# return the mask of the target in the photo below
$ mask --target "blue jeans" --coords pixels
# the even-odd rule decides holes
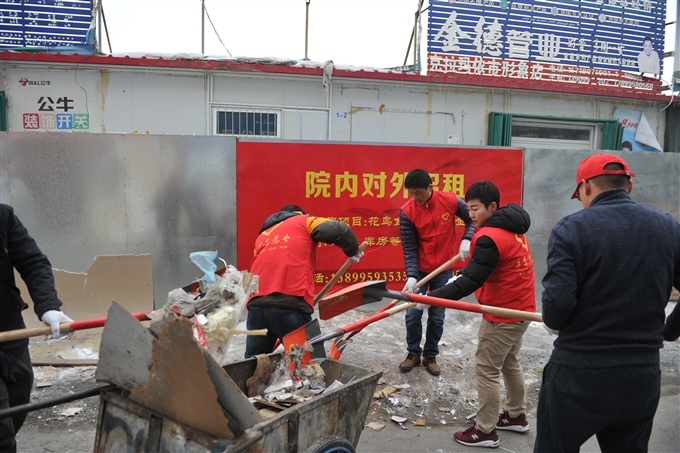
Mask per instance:
[[[247,336],[246,341],[246,345],[245,358],[249,358],[259,354],[263,354],[271,353],[276,340],[280,339],[282,343],[284,336],[311,321],[311,314],[292,309],[283,309],[272,307],[250,307],[248,310],[247,325],[247,330],[268,329],[267,336]]]
[[[425,344],[422,350],[420,346],[422,338],[422,318],[424,310],[411,309],[407,310],[405,315],[406,333],[408,352],[412,354],[428,356],[435,356],[439,353],[438,344],[443,333],[445,314],[445,308],[441,307],[430,306],[428,310],[428,315]],[[447,282],[452,276],[453,270],[447,270],[434,277],[428,284],[421,286],[416,293],[424,294],[429,291],[445,286]],[[418,281],[425,277],[427,274],[419,272]]]

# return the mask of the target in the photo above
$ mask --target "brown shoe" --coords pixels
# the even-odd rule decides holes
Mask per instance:
[[[404,361],[399,365],[399,369],[403,372],[409,372],[413,367],[418,366],[421,362],[420,356],[413,354],[409,353]]]
[[[435,376],[441,375],[440,374],[441,370],[437,363],[436,362],[436,357],[434,356],[425,356],[424,355],[422,363],[426,368],[429,373]]]

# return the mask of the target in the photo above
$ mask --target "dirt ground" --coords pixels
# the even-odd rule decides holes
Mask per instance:
[[[438,360],[443,372],[439,377],[430,376],[422,365],[407,373],[400,373],[397,366],[406,356],[404,317],[402,313],[373,324],[357,335],[347,347],[341,360],[354,365],[384,373],[377,389],[389,384],[408,384],[409,388],[401,389],[386,398],[374,400],[365,423],[380,422],[395,424],[390,419],[393,414],[409,419],[404,425],[414,428],[411,424],[417,418],[426,419],[426,431],[432,435],[438,432],[450,438],[451,425],[464,426],[467,416],[474,413],[477,402],[476,384],[473,365],[477,339],[477,330],[481,317],[475,314],[448,310]],[[99,402],[97,396],[85,399],[30,413],[18,437],[19,452],[93,452]],[[96,385],[93,366],[54,367],[50,366],[34,367],[35,379],[32,401],[37,402],[89,389]],[[522,351],[522,362],[525,372],[529,412],[535,411],[541,378],[541,372],[551,353],[554,337],[547,333],[539,323],[532,323],[525,335]],[[71,339],[45,341],[41,339],[31,340],[30,347],[32,359],[87,358],[97,354],[101,329],[97,331],[79,332]],[[666,343],[661,353],[662,384],[666,393],[677,395],[680,391],[680,342]],[[364,310],[355,310],[321,323],[322,333],[347,324],[370,314]],[[241,361],[246,337],[239,336],[232,339],[229,349],[229,361]],[[362,451],[391,451],[380,446],[372,446]],[[669,314],[675,304],[670,302],[666,310]],[[372,428],[364,429],[363,439]]]

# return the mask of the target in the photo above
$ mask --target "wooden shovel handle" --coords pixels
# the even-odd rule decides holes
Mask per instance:
[[[52,332],[50,326],[40,326],[42,327],[29,328],[13,330],[12,331],[0,332],[0,343],[3,342],[51,334]],[[92,328],[103,327],[106,321],[105,317],[101,318],[97,318],[75,321],[68,323],[64,323],[60,324],[60,333],[66,333],[78,330],[83,330]],[[140,321],[147,320],[147,314],[150,312],[144,312],[134,313],[133,316]]]
[[[315,306],[320,299],[326,295],[331,288],[349,268],[353,263],[350,257],[346,261],[338,271],[329,281],[324,287],[319,294],[315,296],[314,300]],[[364,241],[359,247],[357,254],[361,253],[366,248],[368,244]]]
[[[458,260],[460,259],[460,255],[456,253],[456,255],[441,265],[436,269],[428,274],[415,284],[413,289],[415,290],[421,287],[427,283],[442,272],[447,269],[452,265]],[[384,306],[380,311],[385,311],[390,309],[396,305],[399,301],[399,299],[394,299]],[[405,308],[399,311],[405,310],[407,308],[411,308],[416,305],[414,303],[413,305]],[[409,304],[403,304],[399,306],[400,308]]]

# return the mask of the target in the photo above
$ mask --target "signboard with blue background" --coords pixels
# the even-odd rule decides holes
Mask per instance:
[[[0,0],[0,50],[30,50],[50,52],[92,54],[94,48],[93,0]]]
[[[518,1],[496,0],[431,0],[429,10],[428,53],[451,54],[567,65],[628,71],[638,73],[660,74],[662,70],[664,37],[665,0],[528,0]]]

